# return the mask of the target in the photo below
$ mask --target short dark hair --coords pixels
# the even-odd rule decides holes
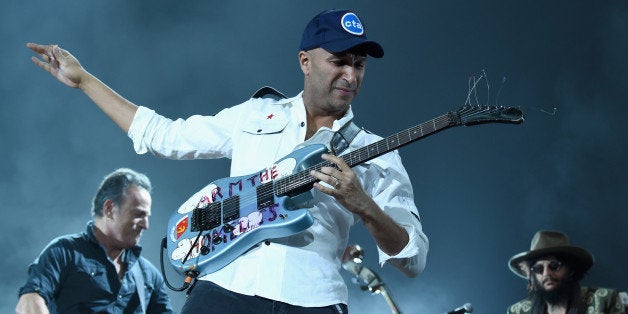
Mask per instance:
[[[132,185],[143,188],[150,193],[152,188],[149,178],[144,174],[140,173],[128,168],[120,168],[104,177],[93,200],[92,209],[92,216],[97,217],[102,217],[103,214],[102,209],[106,200],[110,200],[119,205],[128,187]]]

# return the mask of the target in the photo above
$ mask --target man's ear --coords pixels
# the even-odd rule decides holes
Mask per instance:
[[[300,51],[298,54],[299,64],[305,76],[309,75],[310,68],[311,64],[311,56],[309,52],[304,51]]]
[[[112,200],[107,199],[103,204],[102,212],[104,217],[109,219],[113,219],[114,214],[115,204]]]

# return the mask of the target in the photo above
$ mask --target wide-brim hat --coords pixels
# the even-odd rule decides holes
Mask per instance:
[[[570,245],[569,238],[563,232],[542,230],[535,234],[531,242],[530,250],[514,255],[509,261],[509,268],[517,275],[526,279],[528,278],[528,269],[529,265],[525,262],[536,259],[543,256],[554,255],[552,254],[572,256],[575,265],[570,265],[580,271],[585,272],[593,265],[594,259],[593,255],[586,250],[580,247]]]
[[[333,53],[337,53],[352,50],[358,50],[376,58],[380,58],[384,56],[384,51],[381,45],[374,41],[367,39],[365,26],[357,14],[349,10],[327,10],[318,14],[307,24],[302,36],[302,40],[299,49],[305,51],[319,47]]]

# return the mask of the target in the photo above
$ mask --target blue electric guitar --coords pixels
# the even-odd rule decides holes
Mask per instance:
[[[168,224],[166,245],[169,259],[175,270],[181,274],[189,275],[191,271],[198,275],[208,274],[219,270],[256,245],[269,239],[290,236],[305,230],[313,224],[313,218],[308,210],[308,202],[311,198],[310,191],[316,179],[309,174],[310,170],[319,170],[325,166],[335,166],[319,157],[328,151],[325,145],[319,144],[299,149],[279,160],[273,165],[258,172],[243,176],[220,179],[210,183],[192,196],[172,214]],[[455,126],[488,123],[510,123],[517,124],[523,122],[523,113],[518,108],[490,106],[464,106],[459,109],[340,156],[351,167],[372,159],[442,130]]]

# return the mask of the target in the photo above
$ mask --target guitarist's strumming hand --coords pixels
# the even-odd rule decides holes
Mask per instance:
[[[326,186],[318,182],[314,183],[314,187],[323,193],[333,196],[339,203],[353,213],[359,216],[381,249],[389,255],[394,255],[398,253],[405,247],[409,240],[409,237],[405,229],[395,222],[390,216],[383,212],[370,196],[365,192],[354,171],[340,158],[336,156],[328,154],[323,154],[321,159],[331,162],[339,168],[329,167],[322,167],[320,171],[312,171],[309,173],[320,181],[325,182],[333,187]]]

